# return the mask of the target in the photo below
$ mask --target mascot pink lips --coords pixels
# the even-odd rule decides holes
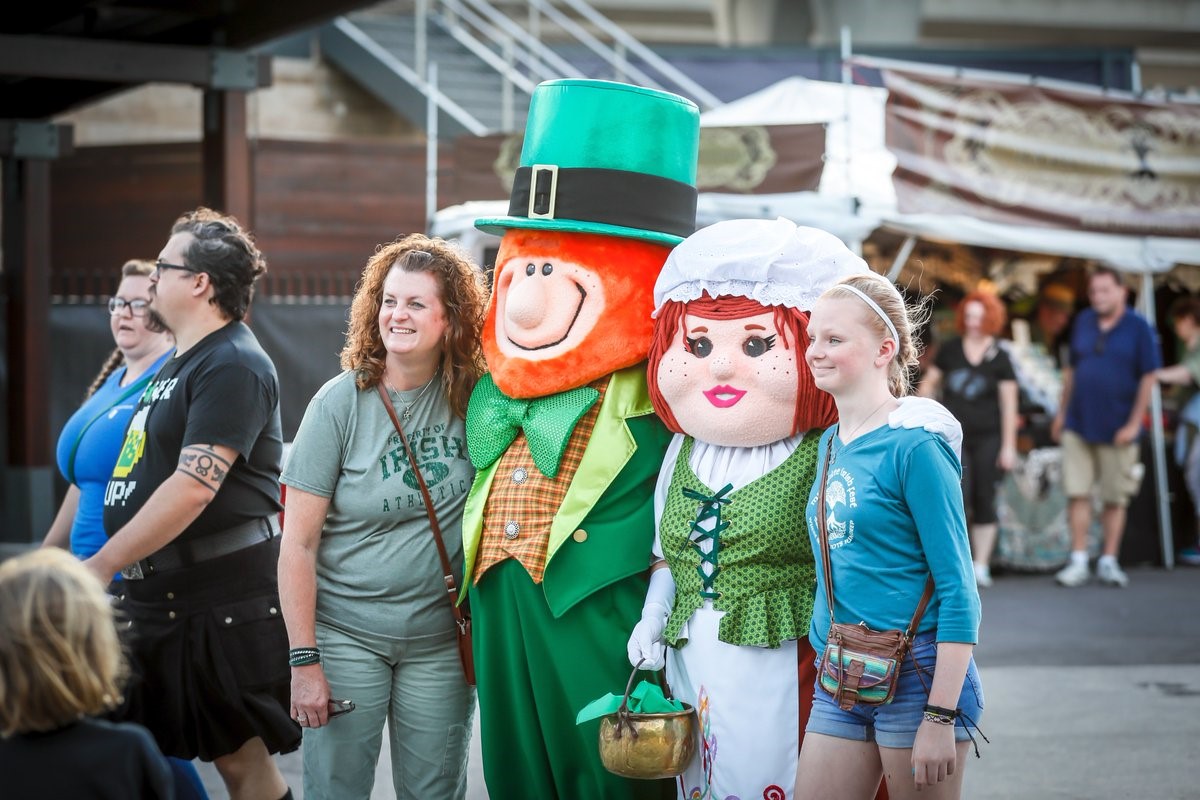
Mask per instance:
[[[727,385],[719,385],[703,392],[703,393],[713,405],[719,408],[729,408],[736,404],[746,393],[746,392]]]

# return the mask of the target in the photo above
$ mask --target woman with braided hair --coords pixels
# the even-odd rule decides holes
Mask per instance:
[[[107,538],[103,527],[103,496],[121,447],[126,429],[140,392],[162,365],[173,346],[172,337],[149,315],[149,275],[154,269],[153,261],[131,260],[123,265],[118,290],[109,300],[110,328],[116,346],[87,390],[84,402],[63,427],[57,446],[57,462],[61,473],[70,485],[58,512],[42,544],[66,548],[79,558],[86,559],[99,550]]]

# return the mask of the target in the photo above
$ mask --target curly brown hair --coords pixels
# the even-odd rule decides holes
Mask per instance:
[[[485,368],[479,341],[487,302],[484,274],[463,252],[443,239],[412,234],[378,248],[364,269],[352,301],[345,345],[341,353],[341,368],[356,371],[356,384],[360,390],[372,389],[382,378],[385,368],[386,351],[380,336],[378,318],[382,306],[383,284],[393,267],[411,273],[427,271],[436,277],[448,327],[447,343],[442,352],[440,367],[443,387],[452,410],[460,418],[464,417],[471,392]]]

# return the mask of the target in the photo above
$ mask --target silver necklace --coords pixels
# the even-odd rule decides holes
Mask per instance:
[[[842,446],[839,450],[831,453],[831,461],[836,459],[837,453],[851,442],[855,434],[864,427],[866,423],[870,421],[892,398],[888,397],[879,405],[851,431],[847,435],[847,440],[843,440]],[[840,421],[838,427],[838,435],[834,437],[840,440]]]
[[[423,396],[435,382],[439,373],[435,372],[434,376],[430,379],[424,387],[412,401],[411,403],[406,403],[398,390],[393,386],[389,380],[385,377],[385,382],[388,387],[397,397],[403,407],[401,414],[402,419],[406,422],[411,419],[413,407],[418,403]]]

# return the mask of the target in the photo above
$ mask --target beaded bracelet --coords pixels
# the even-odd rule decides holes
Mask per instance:
[[[289,667],[295,667],[319,664],[321,660],[320,655],[320,650],[314,646],[312,647],[306,647],[296,648],[289,650]]]

